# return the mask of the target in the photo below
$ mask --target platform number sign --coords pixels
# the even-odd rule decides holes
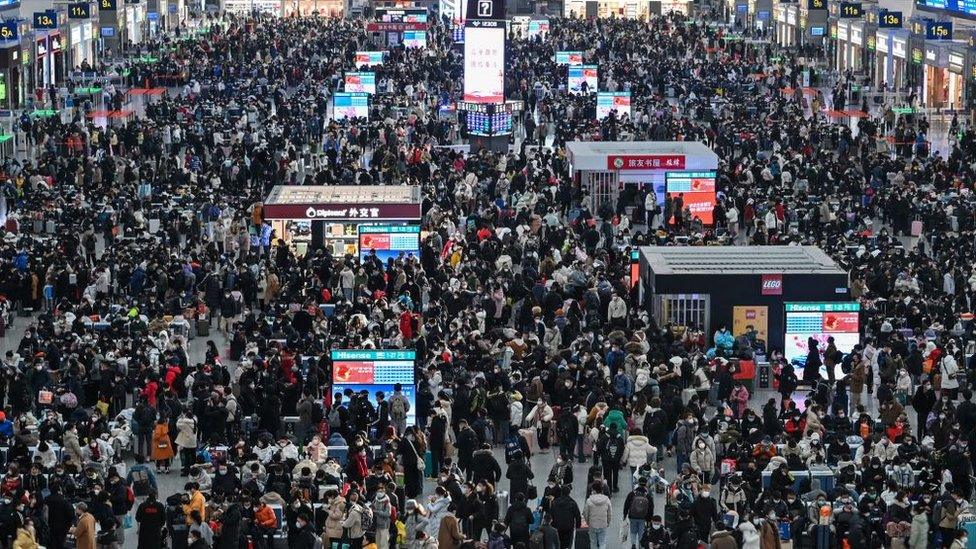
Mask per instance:
[[[107,11],[117,11],[117,0],[99,0],[99,6],[100,10]]]
[[[86,1],[81,3],[72,3],[68,5],[68,19],[90,19],[91,14],[90,5]]]
[[[863,15],[863,8],[861,3],[856,3],[842,2],[840,8],[840,18],[861,18]]]
[[[807,6],[809,10],[827,10],[826,0],[808,0]]]
[[[925,34],[926,39],[931,40],[951,40],[953,33],[953,26],[952,22],[940,21],[930,21],[926,23]]]
[[[33,29],[57,29],[57,13],[50,11],[46,11],[44,12],[34,12],[33,17]]]
[[[900,11],[883,11],[880,15],[878,25],[881,28],[901,28],[903,24],[903,13]]]
[[[6,22],[0,23],[0,40],[17,40],[19,37],[18,26],[16,22],[9,21],[11,22]]]

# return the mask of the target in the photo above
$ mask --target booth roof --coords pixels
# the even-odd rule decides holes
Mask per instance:
[[[265,205],[290,205],[299,204],[303,205],[330,204],[420,204],[422,200],[420,186],[401,185],[397,186],[359,186],[351,185],[329,186],[307,186],[287,185],[289,186],[274,186],[265,201]]]
[[[700,160],[701,170],[706,166],[718,167],[718,156],[705,144],[695,141],[647,141],[625,142],[574,141],[566,143],[567,155],[574,170],[586,170],[607,171],[607,158],[613,156],[680,155],[687,157],[696,157]]]
[[[843,274],[847,273],[817,246],[747,246],[715,247],[640,247],[640,254],[655,275],[690,274],[718,274],[741,275],[770,274]]]

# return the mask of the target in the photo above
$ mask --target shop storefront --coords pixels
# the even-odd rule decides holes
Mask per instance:
[[[851,67],[854,73],[867,76],[873,76],[874,57],[874,46],[875,40],[876,26],[863,20],[851,21],[849,28],[849,42],[851,49]]]
[[[59,85],[64,81],[67,70],[68,58],[66,38],[59,30],[36,30],[34,37],[34,85],[39,88],[46,88],[51,85]]]
[[[345,16],[345,2],[342,0],[287,0],[285,10],[286,15],[301,15],[306,16],[316,14],[325,17],[339,18]]]
[[[68,33],[70,37],[68,48],[69,59],[71,69],[78,67],[85,61],[94,66],[94,55],[95,51],[93,39],[93,24],[89,21],[76,21],[70,23],[68,27]]]
[[[264,14],[275,16],[282,16],[284,13],[284,2],[281,0],[224,0],[223,4],[223,8],[226,12],[242,15],[248,15],[254,10]]]
[[[568,0],[563,3],[563,13],[565,17],[607,18],[611,17],[646,20],[652,15],[669,13],[673,11],[687,16],[692,13],[693,2],[682,0],[662,0],[655,2],[628,0]]]
[[[356,255],[373,250],[381,257],[385,254],[419,252],[421,208],[421,190],[419,186],[275,186],[264,203],[263,212],[276,237],[282,239],[300,255],[311,249],[324,249],[335,256]]]
[[[944,109],[958,108],[963,102],[964,87],[965,53],[964,45],[960,44],[961,50],[952,52],[952,43],[941,41],[928,41],[923,43],[924,58],[922,70],[922,105],[927,108]],[[954,62],[950,64],[950,56]]]
[[[21,61],[21,39],[0,41],[0,109],[16,109],[23,106],[27,97],[28,83],[24,77],[24,67]]]
[[[907,84],[907,79],[909,56],[909,31],[905,29],[878,29],[876,36],[876,60],[874,82],[874,86],[880,89],[883,85],[887,85],[887,90],[900,89]],[[919,52],[919,64],[923,54]]]
[[[126,4],[124,11],[124,26],[120,32],[127,44],[132,45],[141,43],[144,30],[143,26],[146,18],[146,6],[143,4]]]
[[[775,30],[776,40],[779,45],[783,47],[793,47],[797,45],[798,27],[798,15],[799,11],[796,5],[786,4],[788,5],[780,4],[775,7]]]

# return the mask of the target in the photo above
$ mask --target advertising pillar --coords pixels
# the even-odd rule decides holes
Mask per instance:
[[[506,151],[512,130],[511,113],[508,113],[507,120],[503,121],[504,113],[495,114],[497,106],[505,103],[504,89],[505,73],[505,52],[506,28],[504,0],[468,0],[466,12],[469,18],[465,24],[464,63],[464,105],[472,105],[477,108],[458,109],[462,120],[462,126],[471,137],[469,141],[472,154],[484,148],[494,151]]]

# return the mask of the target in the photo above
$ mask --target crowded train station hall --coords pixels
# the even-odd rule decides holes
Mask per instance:
[[[976,399],[976,8],[951,0],[81,0],[0,0],[0,549],[976,549]]]

